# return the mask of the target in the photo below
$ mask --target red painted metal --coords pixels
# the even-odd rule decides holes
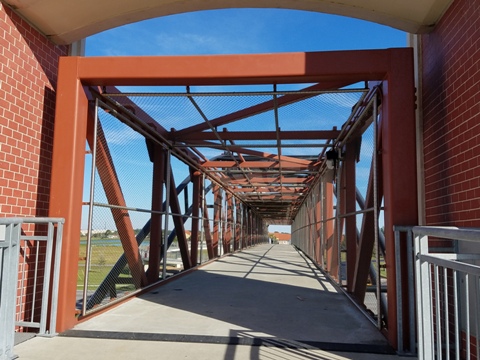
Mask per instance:
[[[415,120],[415,91],[413,75],[413,62],[412,49],[396,49],[390,58],[388,72],[383,87],[383,110],[385,119],[382,131],[382,159],[384,184],[385,229],[387,278],[388,288],[387,296],[388,308],[388,339],[393,346],[397,348],[397,297],[403,296],[404,312],[404,324],[408,324],[407,298],[406,283],[402,284],[403,288],[402,294],[397,294],[395,287],[396,276],[395,269],[395,253],[393,225],[409,225],[416,224],[418,219],[416,175],[416,157]],[[400,255],[401,262],[406,264],[406,250],[404,246]],[[408,327],[404,326],[405,331],[407,335]],[[406,241],[400,242],[405,245]],[[404,336],[405,340],[408,336]]]
[[[322,140],[337,138],[340,133],[340,130],[313,130],[309,131],[305,130],[306,131],[280,131],[280,137],[284,140]],[[225,131],[219,132],[221,139],[228,141],[232,141],[267,140],[277,140],[277,133],[273,131]],[[173,134],[168,137],[178,141],[178,140],[189,143],[200,141],[218,140],[217,136],[212,132],[196,132],[190,133],[180,136],[176,130]]]
[[[229,191],[226,195],[227,216],[226,223],[226,230],[224,238],[224,253],[230,253],[231,251],[231,246],[233,231],[233,209],[234,211],[233,202],[233,196]]]
[[[257,151],[245,148],[238,146],[233,145],[228,148],[234,152],[245,155],[249,155],[262,157],[270,160],[281,161],[283,166],[283,163],[290,164],[297,164],[310,166],[313,162],[308,160],[282,155],[278,156],[278,155],[270,153]],[[255,165],[255,162],[249,161],[249,164]],[[246,160],[242,160],[242,162],[244,161]],[[251,166],[254,167],[256,166]]]
[[[151,143],[151,147],[153,166],[152,197],[152,211],[163,212],[163,204],[165,177],[166,176],[165,161],[166,152],[161,146],[155,143]],[[152,213],[151,218],[151,222],[149,255],[149,259],[147,275],[148,281],[150,284],[158,281],[159,276],[160,258],[162,243],[162,214],[158,213]]]
[[[368,212],[363,214],[363,219],[360,234],[357,259],[355,265],[355,270],[353,292],[356,298],[362,303],[364,302],[369,272],[374,246],[375,239],[374,218],[374,212]],[[377,209],[379,209],[381,204],[381,199],[383,198],[382,153],[377,151],[377,199],[378,197]],[[365,208],[374,208],[374,188],[373,173],[374,169],[372,162],[367,188],[365,203]],[[381,149],[382,125],[382,112],[380,112],[380,117],[378,133],[377,147]]]
[[[241,226],[241,204],[239,200],[235,198],[235,208],[236,212],[235,221],[235,234],[234,247],[234,251],[236,251],[240,249],[240,241],[242,229]]]
[[[343,164],[344,171],[342,177],[344,186],[342,200],[345,203],[344,208],[347,215],[345,219],[345,232],[347,271],[347,290],[351,292],[353,289],[355,269],[355,265],[357,254],[357,228],[356,221],[357,217],[355,213],[356,211],[356,171],[355,166],[358,155],[356,151],[358,150],[357,142],[362,140],[357,138],[346,144],[345,157]]]
[[[238,164],[240,168],[261,168],[278,169],[279,167],[278,161],[249,161]],[[298,170],[312,170],[316,164],[313,161],[308,164],[303,164],[299,161],[282,161],[281,169]],[[212,160],[210,161],[206,161],[200,165],[205,168],[237,168],[237,162],[233,161]]]
[[[191,177],[193,185],[192,203],[192,207],[191,244],[191,262],[193,266],[196,266],[198,262],[199,228],[199,221],[201,198],[202,176],[200,172],[191,169]]]
[[[325,243],[332,240],[334,236],[334,226],[335,222],[334,217],[334,206],[333,208],[334,188],[332,182],[325,182],[324,187],[324,194],[323,201],[325,202],[324,207],[324,219],[326,219],[324,234],[324,239]]]
[[[327,245],[327,251],[328,255],[327,262],[328,270],[331,276],[332,276],[339,281],[340,279],[340,266],[339,262],[340,250],[340,243],[343,231],[345,218],[340,216],[336,216],[334,223],[334,232],[333,236],[330,241]],[[336,209],[336,215],[345,214],[345,203],[340,195],[340,200],[337,196]],[[344,187],[344,175],[340,182],[337,186]],[[342,169],[338,169],[337,171],[342,171]]]
[[[141,258],[139,253],[134,230],[129,215],[128,210],[125,210],[126,204],[110,153],[100,122],[97,126],[96,161],[96,167],[104,189],[109,189],[105,193],[108,203],[112,205],[119,206],[111,208],[112,217],[113,217],[129,268],[132,276],[133,282],[136,288],[140,288],[148,283]],[[95,119],[92,116],[88,116],[87,138],[90,148],[93,148],[94,141],[93,136],[94,123]]]
[[[314,211],[315,217],[315,259],[317,263],[323,266],[322,261],[322,228],[326,225],[322,223],[322,215],[323,211],[322,206],[323,205],[321,197],[321,184],[320,182],[315,190],[315,213]]]
[[[382,149],[385,180],[385,223],[387,246],[388,293],[389,315],[389,339],[393,345],[396,341],[396,296],[394,284],[395,278],[392,225],[410,225],[416,223],[415,147],[413,102],[412,57],[411,49],[390,49],[343,52],[213,56],[175,57],[130,57],[66,58],[61,60],[55,128],[50,215],[67,218],[64,229],[65,246],[62,256],[62,276],[60,284],[60,296],[58,328],[61,332],[74,324],[74,315],[76,283],[71,280],[76,272],[76,260],[78,256],[78,231],[80,227],[86,121],[87,100],[83,90],[83,85],[222,85],[302,83],[316,83],[325,89],[336,88],[361,81],[384,80],[384,104],[386,116],[386,125],[383,130],[384,140]],[[245,210],[244,219],[246,244],[250,245],[257,242],[263,234],[265,224],[250,210]],[[216,127],[264,111],[271,111],[275,104],[271,101],[213,120]],[[332,242],[333,229],[331,220],[325,228],[327,243],[327,260],[329,271],[338,275],[338,256]],[[259,166],[263,169],[274,170],[280,169],[277,161],[260,161],[253,164],[241,159],[241,169]],[[318,170],[317,164],[313,163],[299,166],[297,162],[287,160],[281,169]],[[235,166],[235,162],[229,162],[206,162],[206,166],[225,168]],[[199,129],[191,127],[174,133],[173,138],[190,135]],[[276,99],[285,102],[300,100],[286,95]],[[251,169],[250,174],[256,178],[262,178],[257,169]],[[214,239],[210,247],[209,256],[215,251]],[[260,180],[267,184],[272,183],[272,178]],[[295,179],[300,183],[306,183],[311,180]],[[227,185],[229,179],[217,177]],[[325,201],[334,202],[329,196]],[[324,217],[332,216],[325,212]]]
[[[114,85],[188,85],[261,84],[284,83],[327,83],[326,89],[336,88],[358,82],[382,79],[388,73],[390,60],[399,49],[381,50],[336,51],[326,52],[259,54],[237,55],[195,56],[137,57],[87,57],[75,58],[78,63],[77,75],[83,84],[99,86]],[[238,115],[233,121],[238,120]]]
[[[170,207],[172,214],[177,214],[177,216],[172,216],[176,232],[176,234],[183,264],[185,270],[190,269],[192,265],[189,252],[187,240],[184,227],[184,223],[182,219],[178,214],[182,214],[177,193],[173,173],[170,169]]]
[[[250,180],[251,183],[256,184],[266,183],[268,184],[273,183],[294,184],[300,184],[304,183],[309,179],[301,178],[297,178],[281,176],[274,176],[272,177],[251,177]],[[239,184],[249,184],[249,183],[246,179],[242,178],[242,179],[235,180],[230,180],[229,182],[234,185]]]
[[[271,111],[275,105],[279,108],[317,95],[314,91],[319,91],[331,89],[337,89],[349,85],[350,81],[326,81],[303,89],[306,91],[313,91],[313,93],[288,94],[278,97],[276,101],[270,100],[217,118],[210,121],[210,124],[215,127],[221,126],[255,115],[268,111]],[[181,136],[187,134],[198,133],[209,129],[208,124],[198,124],[182,130],[176,133],[176,135]]]
[[[77,58],[60,58],[57,89],[56,115],[54,131],[52,163],[52,177],[50,187],[50,199],[49,216],[66,218],[63,230],[63,239],[58,296],[58,312],[56,329],[60,332],[73,327],[77,321],[75,317],[75,312],[79,250],[79,231],[81,227],[81,211],[85,155],[85,143],[87,127],[88,100],[77,74]]]
[[[221,218],[222,204],[222,190],[216,183],[213,187],[214,201],[214,211],[213,215],[214,219],[213,230],[212,237],[213,235],[213,243],[214,257],[219,257],[219,249],[218,249],[220,233],[220,228],[221,224],[220,222]]]
[[[210,260],[215,258],[215,253],[212,234],[210,226],[208,211],[207,204],[203,202],[203,226],[208,256]]]

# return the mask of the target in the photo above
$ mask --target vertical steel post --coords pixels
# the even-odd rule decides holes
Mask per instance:
[[[54,217],[62,217],[66,219],[64,230],[65,241],[62,248],[61,263],[57,325],[58,330],[62,331],[72,327],[77,321],[74,315],[76,300],[77,283],[71,280],[72,274],[78,274],[79,243],[78,236],[81,224],[82,201],[84,180],[85,148],[85,140],[87,125],[88,101],[82,84],[78,77],[78,68],[79,58],[73,57],[66,57],[59,60],[59,72],[56,95],[63,100],[56,102],[55,126],[53,134],[52,173],[50,185],[49,216]]]
[[[201,199],[201,173],[192,169],[192,175],[191,175],[193,186],[192,212],[191,229],[191,248],[190,252],[191,262],[192,266],[196,266],[198,262],[198,242],[199,222],[199,218]]]
[[[232,230],[233,216],[233,204],[232,197],[233,197],[231,193],[226,192],[225,208],[226,206],[225,213],[226,219],[224,229],[225,227],[224,242],[224,253],[230,253],[231,251]]]
[[[325,182],[324,185],[324,198],[323,196],[324,205],[325,231],[324,229],[325,249],[325,264],[327,272],[332,273],[334,254],[334,244],[336,236],[335,230],[337,222],[336,214],[334,210],[334,188],[333,183]]]
[[[355,270],[355,266],[357,257],[357,244],[356,207],[356,172],[355,170],[356,154],[358,138],[356,138],[346,144],[346,150],[345,159],[343,163],[344,173],[343,183],[345,187],[343,200],[345,205],[344,209],[346,214],[348,214],[345,219],[345,240],[347,255],[346,253],[347,275],[347,289],[349,292],[353,292]]]
[[[241,216],[241,221],[240,248],[241,249],[243,250],[245,247],[245,207],[243,203],[240,204]]]
[[[205,239],[207,250],[208,255],[209,259],[212,259],[216,257],[215,252],[215,247],[213,238],[210,226],[210,223],[208,211],[208,207],[205,198],[205,201],[203,205],[203,217],[204,215],[203,223]]]
[[[14,346],[16,302],[17,291],[18,271],[19,253],[21,229],[22,222],[20,219],[14,220],[4,220],[0,219],[0,224],[5,225],[5,239],[0,239],[0,273],[2,281],[0,284],[0,326],[2,333],[0,337],[0,359],[5,360],[15,359],[13,351]]]
[[[175,229],[182,260],[183,264],[185,270],[190,269],[192,265],[190,259],[190,254],[185,232],[184,222],[177,191],[176,190],[174,177],[170,166],[170,174],[169,178],[170,184],[170,207],[172,215],[172,220],[174,224]]]
[[[240,201],[236,197],[235,204],[235,208],[236,212],[235,221],[236,226],[235,229],[235,240],[234,245],[235,243],[234,250],[236,251],[242,248],[240,243],[241,239],[241,210],[240,205],[241,207]]]
[[[205,240],[205,226],[203,225],[205,220],[205,174],[202,174],[201,183],[201,201],[200,205],[202,218],[201,218],[200,241],[200,253],[199,260],[200,264],[202,263],[203,259],[203,244]]]
[[[221,206],[221,198],[220,189],[219,185],[215,184],[213,186],[214,203],[213,220],[213,256],[218,258],[219,254],[219,246],[220,228]]]
[[[162,279],[166,279],[167,262],[168,240],[168,232],[170,212],[170,198],[171,176],[170,160],[171,154],[171,149],[168,149],[167,151],[165,163],[166,168],[165,175],[166,182],[165,219],[163,239],[163,258],[162,275]]]
[[[398,294],[395,288],[395,281],[396,273],[394,265],[395,261],[393,226],[398,225],[406,226],[418,223],[418,210],[416,172],[415,97],[413,55],[412,51],[400,51],[400,49],[390,49],[389,64],[387,79],[382,84],[383,95],[382,102],[382,122],[382,158],[385,222],[385,239],[386,251],[385,260],[387,268],[388,338],[391,344],[397,348],[397,320],[396,310],[398,297],[402,295],[404,308],[403,315],[408,314],[406,307],[408,303],[408,290],[407,283],[402,284],[402,293]],[[406,262],[406,248],[402,245],[400,257],[402,264]]]
[[[339,166],[337,170],[336,189],[337,196],[336,201],[336,236],[334,248],[334,254],[336,257],[336,267],[335,272],[333,275],[337,277],[337,282],[342,286],[341,271],[341,241],[343,233],[343,219],[341,216],[343,213],[343,208],[342,204],[343,198],[341,189],[343,185],[342,166]]]
[[[418,359],[434,359],[433,346],[434,343],[433,338],[433,329],[432,306],[431,300],[432,296],[431,277],[431,271],[429,263],[420,259],[420,256],[429,253],[428,246],[428,236],[424,235],[415,235],[415,261],[417,308],[417,333],[419,337],[418,346]]]
[[[379,222],[378,195],[378,170],[377,166],[378,158],[377,156],[378,152],[378,108],[377,93],[375,93],[373,103],[373,127],[374,132],[373,137],[373,148],[374,150],[372,162],[373,169],[373,186],[374,220],[374,241],[376,253],[376,270],[377,274],[376,289],[377,311],[377,326],[380,330],[382,327],[382,318],[381,295],[380,251],[379,234]],[[404,346],[399,344],[398,344],[398,346]]]
[[[63,231],[64,219],[58,219],[57,226],[55,241],[55,253],[53,273],[52,288],[52,297],[50,311],[50,318],[49,331],[50,335],[56,335],[56,323],[58,307],[58,287],[60,275],[60,267],[61,257],[60,257],[63,241]]]
[[[321,194],[322,182],[319,182],[315,190],[315,245],[315,259],[316,263],[323,267],[321,253],[322,255],[322,207]]]
[[[45,256],[44,265],[44,272],[43,285],[42,289],[48,289],[48,291],[42,291],[41,308],[39,334],[43,335],[47,334],[47,320],[48,310],[50,291],[50,285],[52,266],[53,245],[54,237],[53,239],[54,231],[53,223],[49,222],[47,224],[47,235]],[[40,249],[40,244],[38,241],[38,249]],[[38,264],[35,265],[38,267]]]
[[[165,181],[165,149],[158,144],[151,142],[151,159],[153,163],[152,195],[151,206],[152,211],[151,218],[149,254],[149,263],[147,275],[148,281],[150,284],[155,282],[159,279],[160,255],[162,243],[162,223],[163,201],[163,192]]]

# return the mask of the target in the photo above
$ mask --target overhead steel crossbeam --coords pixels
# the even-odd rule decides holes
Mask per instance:
[[[125,93],[121,100],[122,94],[117,92],[102,94],[111,102],[130,105],[124,110],[138,109],[158,121],[163,136],[174,151],[181,153],[186,150],[200,159],[200,170],[249,207],[262,218],[279,220],[286,224],[290,223],[320,174],[324,171],[325,151],[335,146],[339,137],[344,138],[346,131],[344,124],[351,124],[354,111],[366,93],[365,89],[340,89],[336,87],[347,85],[344,81],[332,81],[315,84],[295,90],[278,91],[275,84],[272,91],[230,92],[192,92],[188,85],[184,93]],[[175,127],[165,133],[167,126],[161,119],[175,117]],[[193,107],[191,112],[187,112],[189,103]]]

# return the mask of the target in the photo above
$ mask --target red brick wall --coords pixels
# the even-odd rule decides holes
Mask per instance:
[[[49,182],[50,180],[56,81],[59,55],[67,55],[68,48],[64,46],[55,46],[7,7],[0,3],[0,164],[0,216],[48,216]]]
[[[480,226],[480,0],[455,0],[432,33],[422,36],[423,67],[424,140],[426,197],[426,225],[435,225]]]
[[[64,46],[55,46],[9,9],[0,3],[0,213],[0,217],[21,216],[48,216],[48,203],[50,188],[51,163],[55,101],[55,92],[59,55],[67,55],[68,48]],[[35,258],[36,250],[31,242],[23,241],[20,256],[17,308],[17,319],[38,321],[40,301],[41,285],[37,289],[37,302],[33,302],[33,288],[35,272]],[[42,262],[44,258],[42,249],[38,249],[40,256],[38,277],[43,274]],[[24,225],[23,230],[28,234],[34,231],[37,235],[39,230]],[[33,307],[37,310],[34,319],[29,318]],[[41,278],[37,283],[42,285]]]

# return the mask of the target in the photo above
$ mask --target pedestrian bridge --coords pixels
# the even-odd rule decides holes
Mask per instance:
[[[43,250],[42,226],[22,227],[27,219],[7,225],[7,252],[24,270],[17,281],[32,294],[21,293],[21,308],[14,325],[13,316],[3,316],[12,329],[27,331],[35,322],[41,335],[62,333],[53,340],[37,338],[17,346],[19,354],[49,354],[49,348],[60,355],[62,346],[76,355],[96,357],[84,352],[103,350],[105,342],[138,351],[168,345],[198,354],[196,347],[212,346],[229,359],[246,350],[255,359],[259,350],[299,351],[305,357],[336,351],[376,354],[395,350],[428,359],[435,353],[479,353],[462,338],[478,344],[478,313],[465,294],[477,293],[477,271],[456,263],[473,257],[454,253],[432,256],[424,242],[428,236],[443,239],[449,247],[453,240],[478,241],[478,232],[416,229],[417,214],[413,66],[410,48],[366,51],[191,57],[62,58],[60,66],[49,213],[65,225],[56,242],[54,286],[37,289],[36,268],[43,266],[43,252],[52,256],[52,247]],[[291,225],[292,243],[306,258],[289,247],[269,245],[269,225]],[[177,243],[183,269],[178,279],[168,269],[168,250]],[[9,309],[15,303],[16,279],[11,279]],[[39,323],[34,310],[41,292],[43,310]],[[417,278],[419,304],[415,307],[413,259]],[[465,311],[451,313],[450,306],[465,303]],[[83,218],[89,229],[85,240],[80,230]],[[135,92],[125,92],[125,84],[138,87]],[[10,357],[11,341],[2,346]],[[355,308],[340,289],[359,305]],[[457,281],[463,288],[446,286]],[[449,327],[456,329],[452,339]],[[183,341],[196,346],[182,346]]]
[[[37,337],[17,345],[14,352],[23,360],[62,359],[134,359],[161,358],[224,359],[390,359],[397,358],[385,338],[335,284],[330,281],[305,255],[289,245],[262,244],[220,258],[184,275],[176,276],[172,280],[99,315],[81,322],[72,329],[53,338]]]

